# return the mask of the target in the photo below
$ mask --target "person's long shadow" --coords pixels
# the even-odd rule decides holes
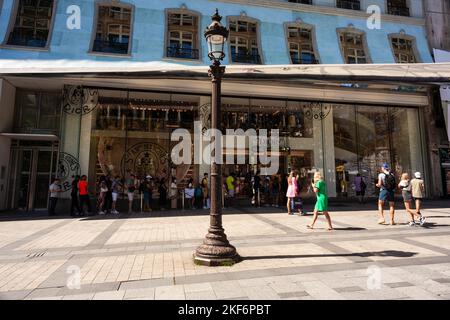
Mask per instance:
[[[430,229],[434,229],[440,227],[446,227],[450,226],[450,225],[446,224],[439,224],[432,222],[425,222],[421,228]]]
[[[244,260],[253,260],[276,259],[282,259],[303,258],[314,258],[337,257],[376,257],[374,256],[381,257],[397,257],[406,258],[413,257],[419,253],[413,252],[402,251],[394,250],[384,250],[386,251],[372,252],[349,253],[335,254],[317,254],[295,255],[280,255],[264,256],[260,256],[240,257]]]
[[[368,230],[367,228],[359,227],[333,227],[334,230],[347,231],[357,231]]]

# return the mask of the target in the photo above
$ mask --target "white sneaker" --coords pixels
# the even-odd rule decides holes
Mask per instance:
[[[419,218],[420,227],[421,225],[422,227],[425,222],[426,218],[422,216]]]
[[[415,221],[411,221],[411,223],[410,221],[408,225],[411,227],[417,226],[416,225]]]
[[[115,211],[114,209],[113,214],[117,214],[116,215],[120,213],[116,210]]]
[[[103,211],[99,211],[99,215],[104,215],[106,213]]]

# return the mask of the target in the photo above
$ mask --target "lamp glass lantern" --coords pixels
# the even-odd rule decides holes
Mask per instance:
[[[225,56],[224,49],[225,43],[228,37],[229,32],[226,27],[222,26],[220,22],[222,18],[218,13],[217,9],[216,12],[212,17],[213,22],[208,26],[204,34],[208,45],[208,57],[213,61],[217,63],[221,61]]]

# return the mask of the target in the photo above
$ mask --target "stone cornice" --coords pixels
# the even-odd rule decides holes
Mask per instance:
[[[211,0],[209,1],[243,5],[265,7],[292,11],[339,16],[345,16],[353,18],[367,19],[370,15],[363,11],[359,11],[326,6],[308,5],[297,3],[292,3],[285,0]],[[406,17],[383,14],[381,15],[382,21],[422,26],[425,26],[425,18]]]

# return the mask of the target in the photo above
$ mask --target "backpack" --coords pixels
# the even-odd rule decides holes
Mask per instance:
[[[395,176],[391,173],[387,174],[385,174],[384,186],[387,190],[391,191],[395,190],[396,185],[396,181]]]

